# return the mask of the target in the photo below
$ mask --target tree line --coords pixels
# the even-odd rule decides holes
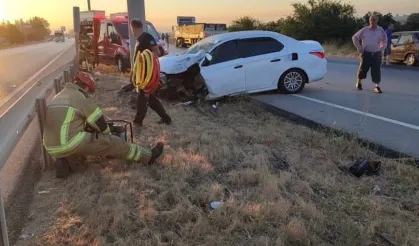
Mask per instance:
[[[29,19],[29,20],[25,22],[21,19],[16,21],[12,23],[8,21],[3,21],[0,25],[0,37],[6,40],[11,45],[15,44],[19,44],[23,43],[27,41],[40,41],[44,39],[51,34],[50,26],[49,22],[43,18],[39,17],[34,17]],[[28,26],[24,23],[29,24]]]
[[[407,19],[406,23],[402,24],[395,20],[392,13],[382,14],[378,12],[369,12],[360,18],[355,16],[356,10],[354,5],[336,0],[308,0],[308,3],[292,3],[293,13],[287,17],[265,23],[249,16],[242,17],[233,21],[229,27],[229,31],[258,30],[264,30],[278,32],[299,40],[316,40],[322,43],[335,42],[342,44],[349,41],[354,33],[364,26],[368,25],[369,17],[373,14],[379,15],[379,25],[386,29],[391,23],[394,27],[393,31],[410,30],[419,30],[419,13],[412,13]]]

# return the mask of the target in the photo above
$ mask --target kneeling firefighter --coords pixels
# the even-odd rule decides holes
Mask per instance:
[[[104,117],[100,108],[95,105],[89,95],[94,93],[96,88],[95,81],[89,73],[81,72],[75,76],[73,83],[68,83],[62,91],[54,97],[48,106],[44,130],[43,142],[47,151],[52,157],[56,159],[56,176],[60,178],[69,176],[70,166],[65,157],[103,156],[120,159],[124,159],[145,164],[152,164],[163,152],[163,143],[157,143],[152,149],[128,143],[119,137],[110,134],[110,128]]]

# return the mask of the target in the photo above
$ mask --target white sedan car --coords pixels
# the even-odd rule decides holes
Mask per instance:
[[[316,41],[299,41],[278,33],[265,31],[244,31],[240,32],[233,32],[212,36],[204,39],[192,46],[183,55],[164,57],[160,58],[161,71],[165,74],[179,74],[184,72],[194,64],[199,63],[200,71],[208,91],[207,99],[213,99],[225,96],[230,96],[247,93],[253,93],[278,89],[279,91],[289,94],[298,93],[304,88],[305,84],[323,79],[327,71],[327,64],[323,47]]]

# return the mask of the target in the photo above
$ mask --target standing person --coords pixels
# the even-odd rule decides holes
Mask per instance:
[[[157,97],[155,93],[148,94],[143,91],[145,90],[139,90],[138,93],[137,110],[135,118],[133,122],[139,126],[143,126],[143,121],[146,115],[148,107],[149,107],[153,110],[159,115],[161,119],[159,123],[167,124],[167,125],[171,124],[171,118],[166,112],[161,102]],[[161,56],[161,54],[156,41],[153,36],[143,30],[143,25],[141,21],[137,19],[133,19],[131,22],[131,28],[132,32],[137,38],[134,60],[139,54],[148,49],[157,57]]]
[[[168,48],[169,46],[169,42],[170,44],[169,39],[169,35],[170,34],[166,33],[165,36],[167,44]]]
[[[374,92],[377,93],[382,93],[381,89],[379,85],[381,81],[381,71],[382,55],[382,51],[387,45],[387,36],[385,32],[382,27],[378,26],[378,19],[379,19],[377,15],[372,15],[369,20],[370,25],[363,28],[356,33],[352,38],[354,44],[357,49],[361,55],[361,60],[358,72],[357,79],[356,88],[359,90],[363,90],[361,80],[365,79],[370,68],[371,68],[371,74],[372,80],[375,85]]]
[[[391,23],[385,31],[387,36],[387,43],[386,48],[384,52],[384,58],[386,65],[390,65],[391,46],[392,44],[391,39],[392,41],[392,31],[394,27]]]

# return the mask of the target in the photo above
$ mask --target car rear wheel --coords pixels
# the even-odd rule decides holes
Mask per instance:
[[[411,54],[408,54],[406,57],[405,61],[408,66],[413,66],[417,63],[417,59],[416,59],[415,55]]]
[[[125,73],[127,70],[126,65],[125,65],[123,60],[121,56],[119,56],[117,60],[118,71],[121,73]]]
[[[184,39],[182,38],[178,38],[176,41],[176,47],[181,48],[179,47],[184,47],[185,43],[184,45]]]
[[[281,76],[281,77],[278,84],[278,88],[280,92],[287,94],[295,94],[301,92],[304,87],[306,82],[307,82],[307,78],[305,74],[302,70],[298,69],[291,69],[287,71]]]

